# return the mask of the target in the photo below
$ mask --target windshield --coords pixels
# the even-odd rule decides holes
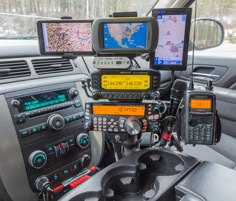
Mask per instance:
[[[158,5],[158,4],[162,7],[166,7],[171,5],[175,0],[117,0],[0,0],[0,39],[28,39],[37,37],[37,32],[36,21],[39,19],[58,19],[63,16],[70,16],[74,19],[93,19],[99,17],[107,17],[114,12],[121,11],[137,11],[139,16],[144,16],[148,14],[153,7]]]

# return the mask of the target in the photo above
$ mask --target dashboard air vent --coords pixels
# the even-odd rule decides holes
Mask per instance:
[[[48,59],[38,59],[32,60],[32,63],[36,72],[38,75],[49,74],[59,73],[73,71],[73,67],[69,59],[59,58],[52,58]]]
[[[24,60],[16,60],[12,61],[1,61],[0,64],[0,80],[6,79],[10,79],[22,77],[30,76],[31,74],[29,67],[26,61]]]

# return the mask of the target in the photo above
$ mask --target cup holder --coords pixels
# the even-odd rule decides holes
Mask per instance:
[[[133,169],[133,172],[128,170],[129,166],[116,170],[117,174],[108,174],[110,175],[114,175],[105,180],[104,181],[103,195],[105,201],[129,201],[133,200],[138,201],[150,200],[157,194],[159,187],[159,176],[171,176],[176,175],[180,173],[184,170],[184,162],[179,157],[172,154],[166,153],[163,155],[158,152],[152,151],[154,152],[147,152],[140,157],[138,161],[139,166]]]
[[[124,172],[112,177],[105,183],[104,190],[104,200],[107,201],[129,201],[133,200],[138,201],[148,200],[152,198],[157,193],[158,189],[158,182],[154,181],[148,184],[147,186],[147,182],[145,177],[142,177],[139,170],[138,170],[133,174],[132,174]]]

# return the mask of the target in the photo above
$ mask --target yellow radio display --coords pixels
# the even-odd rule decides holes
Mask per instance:
[[[143,105],[137,106],[119,105],[93,105],[93,114],[98,115],[114,115],[135,116],[144,116],[145,112],[145,106]]]
[[[113,75],[105,74],[101,76],[101,88],[107,90],[146,90],[150,89],[151,84],[151,80],[150,75],[141,75],[137,74],[127,75],[123,75],[121,74],[117,75],[111,74]]]
[[[206,109],[208,110],[212,108],[212,103],[211,99],[191,99],[190,105],[191,109]]]

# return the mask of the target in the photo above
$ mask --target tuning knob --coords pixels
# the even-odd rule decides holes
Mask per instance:
[[[160,112],[160,107],[156,105],[156,107],[155,105],[152,109],[153,114],[159,114]]]
[[[46,153],[40,150],[35,150],[37,151],[32,152],[29,157],[28,160],[29,165],[34,168],[36,169],[40,169],[44,167],[46,165],[47,161],[47,157]]]
[[[63,129],[65,125],[65,121],[63,117],[61,115],[57,114],[52,114],[54,115],[49,116],[48,121],[47,121],[50,128],[54,130],[58,131]]]
[[[86,167],[90,165],[91,159],[89,155],[85,154],[84,156],[83,154],[81,161],[81,165],[82,167]]]
[[[11,105],[15,107],[19,107],[20,105],[20,101],[15,99],[14,99],[11,101]]]
[[[77,89],[75,88],[71,88],[69,91],[69,95],[73,98],[77,96],[78,96],[79,93]]]
[[[79,134],[76,138],[76,142],[77,146],[83,149],[87,148],[88,147],[90,143],[90,139],[88,134],[84,133]]]
[[[140,134],[142,130],[142,126],[139,120],[133,117],[131,117],[127,119],[125,125],[126,132],[130,135],[136,135]]]

